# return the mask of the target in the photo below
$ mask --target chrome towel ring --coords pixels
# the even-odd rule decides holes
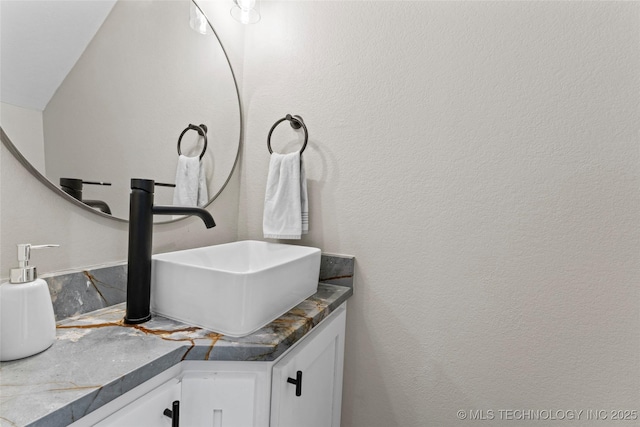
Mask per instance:
[[[179,155],[181,155],[181,140],[185,133],[189,130],[197,130],[198,134],[204,137],[204,146],[202,151],[199,157],[200,161],[202,159],[206,151],[207,147],[207,126],[203,124],[198,125],[189,124],[188,127],[183,130],[179,137],[177,145],[177,150]]]
[[[269,153],[273,153],[270,140],[273,132],[276,127],[283,121],[288,120],[290,124],[293,129],[298,129],[302,128],[305,136],[303,145],[299,153],[302,154],[307,146],[308,138],[308,132],[306,127],[301,116],[287,114],[285,117],[275,122],[275,123],[271,128],[268,134],[267,145]]]

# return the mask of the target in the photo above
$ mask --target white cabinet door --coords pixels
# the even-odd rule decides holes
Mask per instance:
[[[96,424],[95,427],[122,427],[126,426],[145,427],[171,427],[171,419],[163,414],[164,410],[172,408],[172,402],[180,399],[181,385],[178,379],[174,378],[161,386],[130,403],[126,406]]]
[[[271,427],[340,427],[344,342],[346,309],[342,307],[333,313],[328,322],[321,324],[293,349],[274,365],[272,381]]]

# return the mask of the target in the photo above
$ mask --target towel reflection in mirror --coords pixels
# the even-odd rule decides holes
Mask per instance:
[[[178,140],[177,150],[179,155],[176,172],[174,196],[173,199],[173,205],[184,206],[204,207],[209,201],[207,185],[206,172],[201,161],[207,149],[207,126],[203,124],[197,125],[190,124],[181,133]],[[204,146],[200,155],[195,157],[189,157],[182,154],[181,147],[182,138],[188,130],[196,130],[198,134],[204,138]]]

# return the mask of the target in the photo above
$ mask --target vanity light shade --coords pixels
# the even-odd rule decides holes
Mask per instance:
[[[190,7],[190,11],[189,24],[192,29],[197,32],[204,35],[210,34],[212,33],[210,29],[209,24],[206,18],[200,9],[193,0],[191,2]]]
[[[235,5],[230,12],[232,17],[239,22],[245,24],[250,24],[257,23],[260,19],[259,7],[259,3],[255,0],[233,0]]]

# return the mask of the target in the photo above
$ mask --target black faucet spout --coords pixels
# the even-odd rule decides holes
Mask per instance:
[[[158,215],[179,215],[196,216],[202,219],[208,229],[216,226],[215,222],[213,218],[209,212],[204,209],[195,207],[169,206],[163,206],[157,205],[152,207],[152,213]]]
[[[168,206],[153,206],[154,188],[154,180],[132,179],[131,184],[129,229],[128,262],[126,312],[124,320],[126,324],[136,324],[143,323],[151,319],[150,306],[151,280],[153,215],[180,215],[197,216],[202,219],[208,229],[215,226],[214,220],[210,213],[204,209],[196,207]]]

